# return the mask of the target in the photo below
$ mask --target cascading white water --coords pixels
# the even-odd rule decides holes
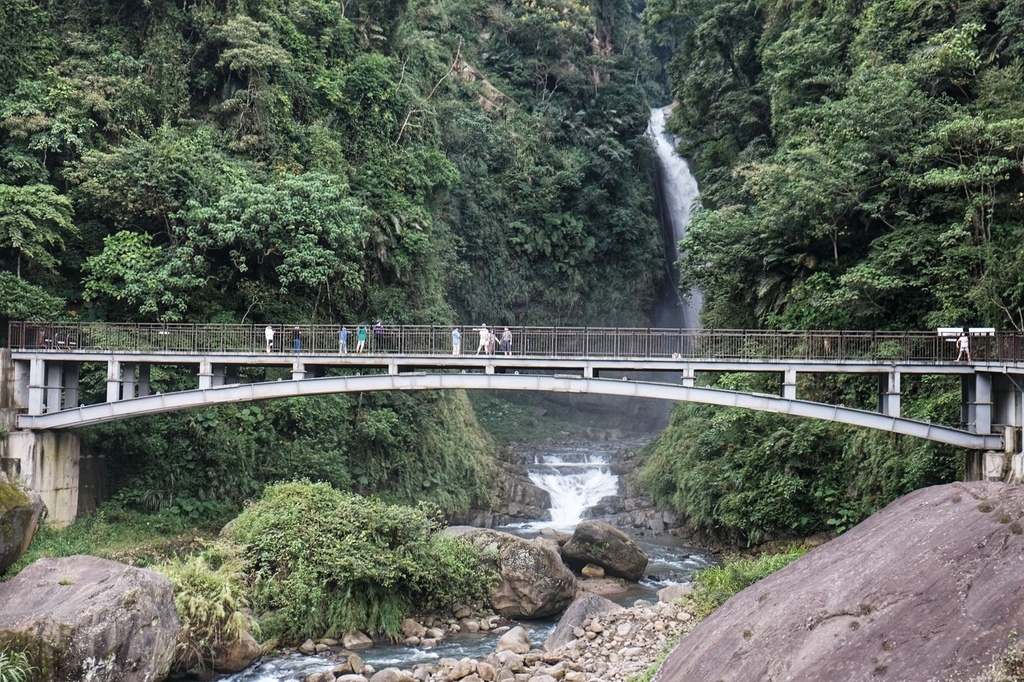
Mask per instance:
[[[659,325],[689,329],[700,328],[699,314],[702,303],[701,291],[696,290],[690,292],[688,301],[678,294],[678,274],[673,264],[679,258],[678,244],[685,236],[691,213],[699,194],[697,182],[691,173],[687,162],[675,153],[676,141],[675,137],[665,132],[665,123],[672,109],[671,105],[652,110],[647,132],[654,142],[659,164],[660,176],[659,197],[661,206],[659,211],[666,242],[666,261],[669,269],[668,277],[672,285],[663,302]]]
[[[551,498],[550,521],[539,522],[535,525],[567,531],[572,531],[582,518],[583,513],[606,497],[618,495],[618,476],[612,472],[609,464],[611,453],[599,451],[591,447],[577,445],[557,448],[543,454],[535,455],[533,464],[526,467],[528,475],[535,485],[549,493]]]

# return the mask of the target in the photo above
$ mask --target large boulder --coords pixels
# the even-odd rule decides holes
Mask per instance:
[[[67,682],[154,682],[166,678],[175,655],[176,642],[181,626],[173,600],[173,587],[165,577],[154,572],[91,556],[75,556],[57,559],[45,558],[33,563],[8,582],[0,584],[0,647],[27,651],[40,679]]]
[[[978,481],[931,487],[906,495],[841,536],[821,546],[785,568],[736,594],[692,631],[670,654],[655,679],[674,682],[703,681],[791,680],[831,682],[838,680],[967,680],[982,674],[1024,631],[1024,590],[1020,590],[1024,566],[1024,486]]]
[[[634,581],[642,577],[648,563],[648,558],[641,548],[624,532],[602,521],[594,520],[583,520],[576,528],[571,539],[562,548],[562,553],[569,564],[581,567],[589,563],[601,566],[607,574]]]
[[[0,574],[2,574],[22,556],[31,542],[45,509],[45,505],[37,492],[30,490],[23,490],[9,482],[5,474],[0,471]]]
[[[577,628],[581,628],[586,620],[602,613],[618,612],[624,610],[621,606],[601,596],[588,592],[581,592],[567,609],[560,619],[556,627],[544,642],[543,647],[545,651],[553,651],[557,649],[578,637],[576,632]]]
[[[492,530],[458,526],[447,529],[450,534],[461,536],[477,547],[484,561],[490,564],[500,574],[500,580],[492,589],[490,595],[491,607],[499,614],[507,618],[537,619],[559,614],[569,605],[575,596],[577,585],[575,577],[562,561],[556,543],[539,538],[528,540],[506,533]]]

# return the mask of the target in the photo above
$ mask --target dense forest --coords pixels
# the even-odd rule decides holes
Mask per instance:
[[[952,3],[894,0],[858,0],[831,3],[730,0],[650,0],[644,12],[645,28],[674,55],[667,66],[677,106],[669,123],[700,181],[702,210],[693,218],[680,265],[684,291],[695,285],[704,293],[703,322],[712,327],[792,329],[932,329],[938,326],[984,326],[1024,330],[1024,281],[1018,268],[1024,253],[1024,50],[1021,34],[1024,6],[1017,0],[986,0]],[[710,530],[725,530],[747,541],[777,534],[847,527],[898,495],[958,476],[963,453],[910,440],[773,416],[689,406],[678,410],[674,426],[654,450],[644,477],[658,494]],[[903,410],[909,417],[958,424],[959,384],[933,379],[904,385]],[[799,387],[800,395],[871,408],[877,387],[853,380],[811,378]],[[724,377],[724,385],[768,389],[762,378]]]
[[[667,98],[653,78],[657,68],[628,2],[613,0],[590,6],[570,0],[422,1],[257,0],[0,0],[0,317],[0,326],[12,319],[53,319],[256,323],[385,323],[642,324],[657,295],[664,269],[660,233],[653,215],[649,144],[644,135],[651,97]],[[336,397],[212,410],[90,429],[85,443],[105,455],[121,502],[146,508],[228,511],[275,479],[296,474],[409,502],[426,496],[450,511],[486,501],[490,443],[463,396]],[[160,390],[174,390],[188,379],[172,373],[153,378]],[[83,390],[102,390],[100,375],[83,378]]]
[[[400,323],[645,325],[665,270],[652,195],[652,153],[644,132],[651,106],[677,101],[669,124],[701,185],[701,204],[683,246],[681,289],[704,292],[703,324],[718,328],[917,329],[966,324],[1024,329],[1024,283],[1015,266],[1024,258],[1024,75],[1021,0],[789,2],[737,0],[650,0],[644,8],[615,0],[201,0],[0,0],[0,326],[13,319],[285,323]],[[132,507],[230,513],[267,483],[295,473],[401,502],[429,498],[450,511],[486,502],[491,443],[463,395],[324,397],[232,407],[89,429],[85,443],[106,455],[120,501]],[[961,454],[953,449],[817,423],[691,405],[678,408],[668,432],[648,449],[642,479],[652,492],[706,530],[745,540],[845,527],[907,490],[956,477]],[[910,416],[956,423],[957,385],[930,379],[905,383],[902,409]],[[800,394],[862,407],[875,401],[873,384],[808,376]],[[715,377],[719,385],[772,390],[763,377]],[[186,381],[173,373],[153,378],[167,391]]]

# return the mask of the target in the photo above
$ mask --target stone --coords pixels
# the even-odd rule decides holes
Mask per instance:
[[[460,680],[476,673],[476,663],[467,657],[454,662],[447,675],[451,680]]]
[[[561,549],[562,554],[570,565],[582,566],[591,563],[602,566],[607,574],[635,581],[642,577],[648,563],[648,558],[641,548],[624,532],[602,521],[592,520],[583,520],[576,528],[571,539]]]
[[[24,490],[9,482],[5,474],[0,470],[0,574],[2,574],[24,554],[33,538],[39,522],[46,510],[45,506],[38,492],[31,490]]]
[[[335,678],[334,682],[368,682],[366,677],[360,674],[350,673]]]
[[[556,627],[544,642],[543,647],[544,651],[553,651],[564,645],[570,641],[584,635],[581,629],[579,635],[575,634],[577,630],[583,627],[584,622],[598,614],[621,611],[622,607],[605,598],[589,592],[582,592],[572,603],[560,619]]]
[[[477,667],[477,675],[485,682],[493,682],[496,677],[496,670],[494,666],[485,662],[478,662]]]
[[[602,567],[592,563],[588,563],[581,569],[581,573],[585,578],[594,579],[601,579],[605,577],[605,572]]]
[[[530,651],[531,647],[531,640],[529,635],[525,629],[519,626],[513,628],[499,638],[496,648],[496,652],[510,651],[519,654],[524,654]]]
[[[722,680],[726,682],[756,679],[817,681],[852,680],[928,680],[977,679],[1011,644],[1009,633],[1024,632],[1024,593],[1019,586],[1024,567],[1024,486],[992,482],[971,482],[927,487],[900,498],[853,528],[730,598],[680,642],[667,658],[655,680]]]
[[[211,655],[205,658],[202,667],[197,670],[192,670],[193,674],[204,674],[209,671],[218,674],[234,673],[239,672],[247,668],[263,654],[264,650],[250,633],[244,632],[237,642],[221,642],[214,650]]]
[[[376,672],[369,678],[369,682],[400,682],[404,679],[411,679],[411,675],[406,678],[400,669],[393,667],[388,667]]]
[[[173,588],[167,578],[154,572],[91,556],[40,559],[0,586],[0,641],[27,651],[42,679],[102,682],[149,682],[166,678],[174,660],[181,625],[173,600]]]
[[[694,593],[693,587],[689,585],[678,584],[674,584],[665,587],[657,592],[658,599],[662,602],[672,603],[690,596]]]
[[[577,586],[576,578],[562,561],[555,543],[539,538],[528,540],[495,530],[461,527],[450,527],[445,532],[462,537],[478,548],[484,561],[492,565],[501,577],[489,594],[492,609],[502,617],[533,619],[548,617],[561,613],[573,600]]]
[[[316,649],[316,645],[312,639],[306,639],[297,649],[302,653],[308,655],[314,654]]]
[[[345,649],[356,650],[361,650],[370,648],[374,645],[372,639],[362,632],[354,631],[353,632],[345,633],[342,638],[342,644]]]
[[[401,623],[399,627],[405,637],[424,637],[427,631],[427,628],[415,620],[410,618],[406,618]]]

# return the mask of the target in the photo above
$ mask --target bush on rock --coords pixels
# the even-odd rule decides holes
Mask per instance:
[[[257,612],[267,614],[260,623],[265,633],[289,641],[326,636],[333,637],[355,630],[398,635],[401,621],[413,611],[441,611],[462,603],[483,600],[494,574],[483,566],[475,550],[465,541],[443,535],[439,519],[422,507],[414,509],[335,490],[326,484],[301,481],[268,486],[261,500],[247,508],[225,531],[226,536],[242,545],[242,556],[252,587],[252,603]]]

